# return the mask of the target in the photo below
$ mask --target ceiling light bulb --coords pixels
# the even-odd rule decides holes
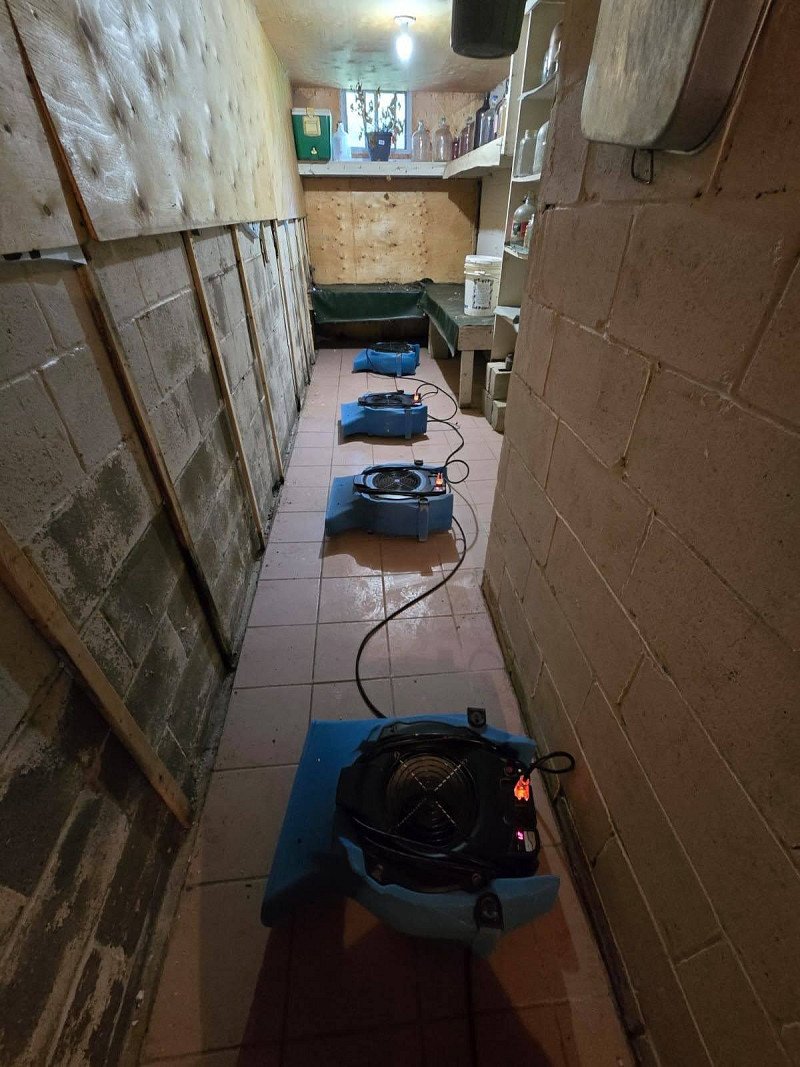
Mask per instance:
[[[413,40],[409,30],[410,24],[416,20],[411,16],[398,16],[394,19],[401,28],[401,31],[395,39],[395,46],[398,58],[405,63],[409,61],[413,52]]]

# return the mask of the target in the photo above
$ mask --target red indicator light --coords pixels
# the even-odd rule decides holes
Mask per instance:
[[[524,841],[524,835],[523,831],[519,830],[517,831],[516,832],[516,836],[519,841]]]
[[[519,801],[529,801],[530,797],[530,780],[521,775],[514,788],[514,796]]]
[[[416,405],[420,402],[420,396],[418,392],[417,391],[414,395],[413,400]]]
[[[435,479],[435,488],[444,488],[444,477],[441,471],[436,474]]]

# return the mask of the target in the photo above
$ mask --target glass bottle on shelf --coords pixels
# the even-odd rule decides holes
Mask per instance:
[[[494,137],[501,138],[505,136],[507,118],[508,102],[508,82],[505,83],[505,92],[502,98],[498,103],[496,123]]]
[[[479,146],[489,143],[494,139],[495,133],[497,98],[496,94],[491,94],[489,108],[482,114],[481,119],[478,142]]]
[[[445,117],[441,116],[439,124],[433,136],[433,159],[437,162],[448,162],[453,158],[453,138]]]
[[[535,206],[531,194],[527,194],[522,203],[513,214],[508,241],[509,245],[520,249],[524,248],[526,232],[533,219],[535,212]]]
[[[432,157],[432,149],[430,136],[421,119],[417,127],[412,136],[412,160],[419,162],[430,162]]]
[[[534,171],[534,155],[536,142],[536,138],[526,129],[519,141],[514,159],[514,165],[513,176],[517,177],[530,176]]]
[[[454,137],[452,143],[452,147],[451,151],[453,160],[459,158],[460,152],[460,137]]]
[[[549,119],[541,126],[537,132],[532,167],[532,173],[536,174],[540,174],[543,168],[547,145],[547,141],[549,126]]]
[[[473,149],[480,147],[481,143],[480,137],[481,127],[484,115],[488,112],[490,104],[490,94],[486,92],[483,103],[477,110],[474,117],[473,134],[470,148]]]
[[[474,117],[469,116],[462,130],[460,140],[460,155],[464,155],[471,150],[473,141]]]
[[[351,150],[345,129],[341,121],[337,124],[337,129],[332,138],[332,161],[347,161],[351,160]]]
[[[563,22],[559,22],[555,26],[552,31],[550,36],[548,48],[545,54],[542,71],[542,84],[548,81],[557,74],[558,69],[562,37]]]

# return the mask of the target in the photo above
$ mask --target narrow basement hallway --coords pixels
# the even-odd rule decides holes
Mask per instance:
[[[487,962],[474,959],[466,976],[464,949],[397,934],[353,901],[305,907],[287,927],[267,932],[259,924],[260,901],[309,719],[369,718],[354,681],[356,647],[374,622],[441,578],[457,562],[459,545],[453,533],[432,535],[427,542],[355,533],[323,538],[324,511],[331,477],[360,471],[367,463],[410,458],[440,462],[458,441],[452,432],[432,422],[426,436],[413,440],[352,438],[342,444],[338,429],[339,405],[369,391],[391,388],[391,379],[351,372],[356,349],[323,349],[319,353],[298,428],[260,576],[214,771],[171,935],[141,1063],[203,1067],[466,1067],[504,1062],[526,1067],[615,1067],[632,1063],[601,959],[567,867],[559,832],[538,776],[534,785],[544,847],[540,871],[558,873],[563,881],[555,910],[505,937]],[[401,716],[464,710],[468,704],[485,705],[491,725],[521,732],[520,713],[481,590],[482,570],[502,439],[474,409],[456,415],[470,472],[456,510],[469,540],[464,565],[445,587],[388,625],[369,645],[362,664],[369,696],[383,711]],[[458,363],[436,362],[423,350],[418,376],[448,390]],[[431,415],[448,416],[453,405],[441,394],[430,402]],[[469,1014],[474,1021],[475,1058],[471,1046]]]

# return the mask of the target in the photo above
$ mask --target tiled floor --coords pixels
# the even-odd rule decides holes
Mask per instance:
[[[177,1063],[199,1067],[458,1067],[471,1065],[464,950],[400,936],[351,901],[306,907],[284,928],[267,931],[259,923],[260,899],[309,719],[367,718],[353,680],[355,649],[374,621],[441,577],[458,559],[453,535],[437,535],[424,544],[354,533],[323,541],[324,510],[330,478],[396,456],[443,460],[455,440],[450,430],[431,423],[427,438],[413,443],[338,439],[338,405],[369,389],[392,388],[387,379],[351,374],[353,350],[323,350],[319,355],[266,554],[215,769],[172,935],[145,1044],[143,1063]],[[563,877],[558,905],[549,915],[507,936],[489,960],[471,962],[473,1015],[479,1064],[614,1066],[632,1063],[610,996],[607,978],[565,864],[555,823],[538,782],[544,842],[542,867]],[[458,417],[472,473],[462,490],[478,516],[460,499],[456,510],[471,542],[464,567],[447,587],[388,625],[372,642],[362,661],[370,697],[387,713],[408,714],[464,710],[467,704],[485,704],[493,724],[518,731],[519,712],[479,587],[501,440],[476,411]],[[439,365],[423,354],[420,376],[443,385],[442,368],[452,380],[456,364]],[[447,413],[450,404],[437,398],[431,412]]]

